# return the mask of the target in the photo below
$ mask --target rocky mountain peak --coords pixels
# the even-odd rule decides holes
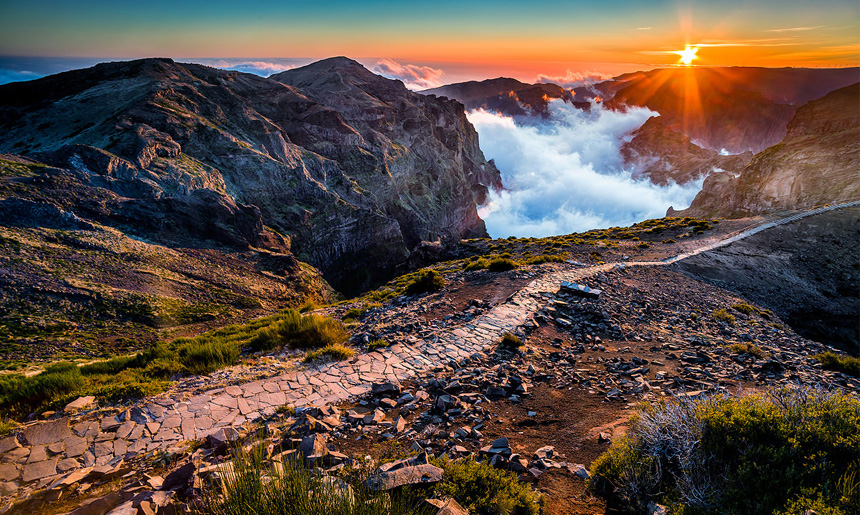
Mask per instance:
[[[392,274],[423,241],[457,242],[460,238],[487,235],[475,205],[484,199],[488,187],[499,186],[499,171],[479,151],[477,135],[459,103],[415,94],[399,82],[375,75],[352,59],[336,57],[267,78],[164,59],[151,59],[105,64],[27,82],[0,86],[0,151],[49,162],[54,166],[85,174],[86,187],[104,188],[124,197],[162,200],[139,221],[153,238],[164,232],[158,209],[191,212],[215,196],[225,212],[238,211],[251,218],[232,231],[241,247],[269,239],[261,228],[270,226],[289,238],[300,258],[320,268],[335,285],[349,292]]]

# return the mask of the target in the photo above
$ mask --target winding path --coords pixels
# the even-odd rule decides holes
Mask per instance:
[[[152,398],[117,415],[71,423],[68,418],[34,424],[24,429],[25,445],[13,436],[0,439],[0,486],[11,485],[4,494],[15,497],[18,489],[13,480],[37,488],[46,487],[70,474],[79,474],[94,467],[111,468],[130,455],[166,449],[184,440],[199,440],[223,428],[241,426],[272,414],[282,405],[301,406],[335,403],[370,392],[372,383],[406,379],[450,360],[460,360],[491,347],[507,332],[512,332],[522,325],[557,293],[562,281],[578,281],[595,274],[629,266],[664,266],[741,240],[764,230],[828,211],[860,205],[858,201],[808,211],[763,224],[730,237],[660,261],[644,261],[605,264],[544,274],[478,318],[456,327],[447,327],[424,339],[409,336],[407,341],[376,352],[362,354],[348,361],[327,364],[316,368],[300,369],[261,380],[210,390],[198,395],[181,394]]]

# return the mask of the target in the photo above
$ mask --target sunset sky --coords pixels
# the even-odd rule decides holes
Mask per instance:
[[[1,1],[0,6],[0,55],[7,57],[87,58],[96,60],[162,56],[184,59],[266,62],[276,58],[302,58],[298,62],[344,54],[370,64],[386,58],[399,65],[411,64],[441,71],[437,83],[505,74],[532,81],[541,74],[552,77],[589,72],[611,74],[677,64],[686,45],[698,47],[695,65],[793,66],[856,66],[860,61],[860,4],[857,0],[669,1],[604,0],[599,2],[545,0],[537,3],[504,0],[486,1],[294,1],[154,0],[130,3],[113,0],[31,0],[19,2]],[[46,73],[25,69],[18,63],[18,72]]]

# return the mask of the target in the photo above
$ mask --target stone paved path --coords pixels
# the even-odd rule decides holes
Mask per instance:
[[[174,397],[157,397],[137,405],[116,416],[73,423],[67,418],[32,425],[23,429],[24,445],[15,435],[0,439],[0,494],[14,497],[20,484],[29,483],[37,489],[47,486],[65,474],[115,464],[128,456],[168,448],[182,441],[202,439],[223,427],[237,427],[273,414],[279,406],[325,405],[368,393],[373,382],[400,381],[450,360],[459,360],[494,346],[504,333],[516,331],[557,292],[562,281],[574,282],[595,274],[626,266],[663,266],[691,256],[729,244],[771,227],[830,210],[860,205],[860,201],[811,211],[761,225],[726,239],[662,261],[615,263],[545,274],[481,316],[460,326],[448,326],[423,339],[408,337],[409,342],[397,344],[379,351],[362,354],[349,361],[331,363],[315,368],[299,369],[262,380],[211,390],[198,395],[181,394]]]

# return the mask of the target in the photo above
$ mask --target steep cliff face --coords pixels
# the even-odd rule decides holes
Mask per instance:
[[[482,157],[474,128],[466,121],[461,104],[410,93],[400,82],[377,77],[350,59],[334,58],[269,78],[158,59],[105,64],[25,83],[0,86],[0,151],[24,155],[57,167],[90,175],[87,180],[122,197],[145,199],[143,205],[190,205],[187,218],[211,218],[205,208],[211,199],[256,219],[231,231],[231,242],[258,247],[271,240],[269,227],[288,237],[297,256],[321,268],[328,279],[350,292],[392,272],[422,240],[446,240],[485,235],[484,223],[477,217],[476,202],[482,201],[489,187],[500,185],[498,171]],[[216,217],[224,224],[235,216]]]
[[[680,212],[683,216],[742,216],[782,209],[803,209],[826,203],[837,203],[860,199],[860,83],[839,89],[800,107],[788,126],[785,138],[779,143],[757,154],[737,178],[727,174],[716,174],[709,177],[688,210]]]
[[[700,147],[691,142],[689,137],[668,127],[662,117],[651,117],[642,126],[631,134],[632,138],[621,147],[621,153],[626,165],[634,167],[634,177],[648,177],[653,183],[664,186],[671,182],[683,184],[706,177],[712,173],[727,171],[740,172],[749,162],[754,154],[747,152],[736,155],[723,155],[713,150]]]

